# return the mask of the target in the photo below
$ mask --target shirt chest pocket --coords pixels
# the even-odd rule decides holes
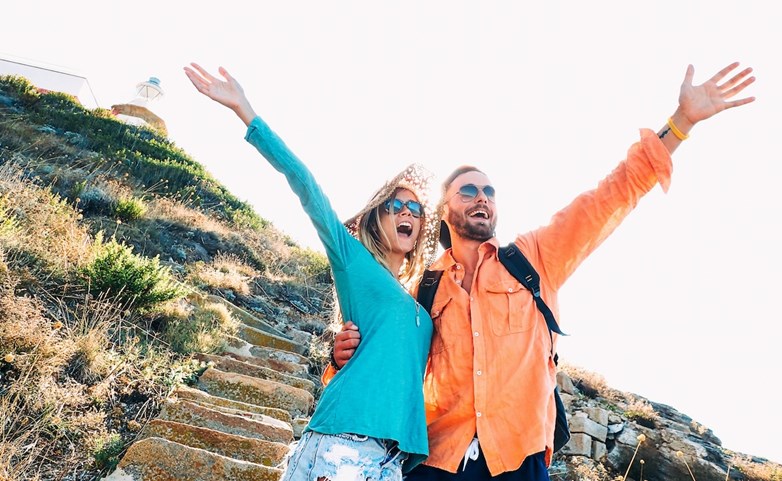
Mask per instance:
[[[532,294],[517,281],[502,281],[489,285],[486,289],[486,302],[482,307],[494,334],[499,336],[528,331],[533,327],[537,311]]]

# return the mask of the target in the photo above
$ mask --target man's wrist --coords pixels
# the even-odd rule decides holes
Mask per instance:
[[[333,345],[330,352],[329,360],[329,364],[338,372],[341,368],[337,364],[335,357],[335,350]]]
[[[679,108],[671,116],[668,120],[669,122],[674,124],[675,128],[672,130],[678,131],[677,134],[677,138],[681,138],[678,134],[682,134],[682,136],[687,137],[692,128],[694,127],[695,123],[690,120]]]

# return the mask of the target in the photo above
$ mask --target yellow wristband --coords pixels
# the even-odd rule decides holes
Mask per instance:
[[[681,141],[683,141],[689,138],[689,135],[687,134],[682,133],[676,126],[673,121],[672,118],[669,117],[667,124],[670,128],[674,135]]]

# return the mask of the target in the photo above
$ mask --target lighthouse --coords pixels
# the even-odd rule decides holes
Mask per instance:
[[[159,79],[155,77],[151,77],[146,81],[141,82],[136,85],[136,93],[134,98],[126,103],[112,105],[111,110],[114,115],[121,120],[127,123],[135,125],[148,125],[167,136],[167,129],[164,121],[151,110],[150,106],[159,101],[165,95]]]

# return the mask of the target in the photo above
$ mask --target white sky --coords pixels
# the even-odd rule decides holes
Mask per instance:
[[[621,160],[642,126],[657,130],[676,107],[678,90],[688,63],[694,64],[697,84],[734,60],[753,67],[758,80],[746,93],[759,100],[699,124],[674,156],[674,178],[668,196],[657,187],[607,242],[575,274],[561,292],[561,323],[571,337],[560,340],[560,355],[565,360],[604,375],[609,385],[670,405],[714,430],[726,448],[782,462],[782,415],[775,395],[780,363],[777,276],[782,269],[779,185],[782,175],[777,147],[782,77],[780,16],[773,1],[550,2],[362,1],[221,2],[204,6],[191,2],[26,1],[3,5],[0,54],[63,67],[87,77],[101,107],[131,100],[137,83],[156,75],[167,95],[152,107],[168,124],[171,138],[262,215],[301,244],[320,249],[313,230],[282,178],[243,139],[244,127],[232,113],[196,93],[181,68],[193,60],[213,71],[222,64],[239,80],[258,111],[314,171],[341,217],[349,217],[385,179],[416,160],[442,176],[463,162],[477,164],[491,177],[498,192],[500,242],[544,223],[576,194],[593,186]]]

